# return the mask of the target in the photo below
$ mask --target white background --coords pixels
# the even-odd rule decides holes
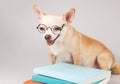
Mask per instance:
[[[76,10],[76,14],[75,18],[72,23],[72,24],[78,31],[98,40],[105,44],[113,53],[115,56],[116,60],[120,63],[120,0],[0,0],[0,84],[23,84],[24,81],[30,79],[33,74],[33,68],[39,66],[48,65],[49,63],[48,49],[46,44],[41,34],[37,31],[36,27],[39,23],[39,22],[35,13],[33,9],[33,4],[38,4],[39,8],[43,10],[45,12],[49,14],[53,13],[56,14],[62,14],[71,8],[75,8]],[[119,80],[120,76],[114,76],[111,81],[110,83],[113,84],[120,84],[116,82],[120,81]]]

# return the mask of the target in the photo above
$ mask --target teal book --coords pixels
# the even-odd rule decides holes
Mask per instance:
[[[38,74],[37,75],[33,75],[32,77],[32,81],[38,82],[42,82],[44,84],[77,84],[69,81],[67,81],[55,78],[42,75]],[[96,82],[92,83],[93,84],[107,84],[108,81],[110,81],[106,78],[107,79],[100,80]]]
[[[107,70],[96,69],[92,68],[85,67],[73,65],[74,64],[62,63],[56,63],[56,64],[45,66],[40,67],[36,68],[34,68],[33,72],[36,74],[43,75],[45,76],[54,78],[67,81],[77,84],[93,84],[97,83],[97,82],[105,79],[109,79],[111,75],[111,72]]]
[[[38,74],[37,75],[33,75],[32,77],[32,81],[41,82],[47,84],[76,84],[72,82],[59,79],[46,76]]]

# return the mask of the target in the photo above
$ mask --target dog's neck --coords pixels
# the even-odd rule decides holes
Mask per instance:
[[[66,35],[64,37],[63,43],[67,46],[68,45],[69,47],[69,43],[72,42],[70,40],[73,35],[74,37],[74,33],[72,32],[77,32],[74,27],[70,24],[67,24],[66,26],[67,30]],[[74,38],[73,37],[73,39],[74,39]]]

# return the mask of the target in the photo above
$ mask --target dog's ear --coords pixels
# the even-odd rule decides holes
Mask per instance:
[[[34,10],[40,20],[44,15],[46,15],[43,11],[39,10],[39,9],[37,5],[33,5]]]
[[[63,14],[62,18],[63,16],[63,20],[64,20],[68,23],[72,22],[73,19],[75,15],[75,9],[73,8],[71,9],[64,14]]]

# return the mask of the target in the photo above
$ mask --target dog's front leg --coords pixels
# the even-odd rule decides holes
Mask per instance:
[[[73,63],[76,65],[81,65],[80,54],[80,49],[76,48],[78,49],[75,49],[74,53],[73,51]]]
[[[50,63],[53,64],[55,63],[55,55],[52,53],[49,54],[50,58]]]

